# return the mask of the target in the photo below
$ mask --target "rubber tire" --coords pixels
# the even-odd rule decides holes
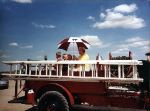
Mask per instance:
[[[69,106],[67,101],[65,97],[60,93],[56,91],[49,91],[45,93],[40,97],[38,105],[38,111],[69,111]]]

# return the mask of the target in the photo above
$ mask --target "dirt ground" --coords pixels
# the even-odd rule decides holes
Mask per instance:
[[[18,103],[9,103],[7,102],[14,99],[15,85],[15,81],[11,80],[9,82],[9,87],[8,89],[0,90],[0,111],[37,111],[37,107],[35,106],[29,105]],[[117,108],[109,108],[109,110],[101,107],[99,108],[88,108],[85,106],[74,106],[72,111],[147,111],[145,110],[128,109],[124,109],[120,110]],[[19,97],[23,96],[25,94],[22,92]],[[19,87],[18,91],[22,90]],[[22,82],[22,86],[23,88],[23,84]]]
[[[15,81],[11,80],[10,82],[9,80],[9,88],[7,89],[0,90],[0,111],[29,111],[27,110],[31,111],[29,110],[33,108],[32,107],[31,105],[27,105],[18,103],[17,104],[15,103],[8,103],[8,101],[12,100],[14,97],[15,87],[14,89],[15,85]],[[20,88],[19,87],[18,91],[22,90]],[[20,96],[24,95],[23,94],[22,92]]]

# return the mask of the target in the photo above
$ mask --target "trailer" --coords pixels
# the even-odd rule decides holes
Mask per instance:
[[[147,97],[147,93],[145,91],[141,91],[141,83],[143,82],[143,78],[140,77],[137,67],[143,65],[142,61],[134,60],[89,60],[79,61],[75,60],[67,61],[45,60],[41,61],[2,61],[9,66],[9,72],[1,73],[11,79],[16,81],[15,99],[16,101],[19,93],[21,93],[17,91],[18,80],[24,80],[25,82],[23,89],[22,89],[25,93],[25,100],[27,104],[37,105],[39,111],[68,111],[75,105],[79,105],[84,106],[84,105],[92,107],[96,106],[109,107],[131,108],[136,109],[145,109],[149,103],[149,97]],[[88,64],[90,68],[89,71],[85,70],[85,64]],[[79,66],[78,71],[76,68],[77,64]]]

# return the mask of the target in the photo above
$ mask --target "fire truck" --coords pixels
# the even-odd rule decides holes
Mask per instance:
[[[113,57],[109,53],[109,60],[85,60],[81,61],[73,60],[65,61],[47,60],[35,61],[31,60],[23,61],[3,61],[3,63],[7,64],[10,68],[9,72],[2,73],[7,77],[16,81],[15,96],[16,101],[19,94],[17,88],[18,80],[24,80],[25,82],[23,89],[25,93],[25,99],[28,104],[37,105],[39,111],[70,111],[73,106],[77,105],[93,107],[97,106],[108,107],[130,108],[137,109],[144,109],[148,108],[149,104],[149,88],[145,88],[145,83],[144,81],[148,79],[148,76],[142,76],[143,71],[142,66],[143,68],[143,61],[137,60],[133,60],[131,56],[127,57],[125,56],[117,57]],[[85,71],[85,65],[89,64],[90,69]],[[80,66],[78,71],[75,66]],[[63,69],[65,65],[66,70]]]

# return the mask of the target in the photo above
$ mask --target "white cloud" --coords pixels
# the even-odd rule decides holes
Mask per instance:
[[[137,4],[131,4],[129,5],[125,4],[121,4],[123,5],[116,6],[114,9],[115,12],[130,13],[135,11],[139,8],[135,5]]]
[[[100,19],[101,17],[103,19],[106,15],[103,13],[101,13],[100,15]]]
[[[49,28],[52,29],[56,27],[57,26],[51,25],[38,24],[33,22],[32,21],[32,25],[38,28],[43,28],[41,29],[45,28]]]
[[[128,4],[124,4],[122,5],[117,6],[114,8],[110,9],[106,9],[105,13],[101,13],[100,15],[100,19],[101,17],[102,21],[99,21],[93,24],[93,27],[96,28],[100,29],[113,28],[118,28],[133,29],[137,29],[141,28],[145,26],[145,23],[143,19],[142,18],[138,18],[137,16],[133,14],[129,14],[130,11],[130,13],[135,11],[137,8],[136,4],[126,5]],[[124,14],[125,11],[128,14]]]
[[[105,16],[105,20],[110,21],[116,21],[121,20],[119,21],[124,20],[125,20],[125,16],[123,14],[114,12],[107,12],[107,15]]]
[[[17,3],[32,3],[32,0],[10,0]]]
[[[88,16],[87,19],[89,20],[93,20],[94,22],[95,18],[96,17],[91,16]]]
[[[1,50],[0,51],[0,59],[2,59],[9,58],[8,53],[8,52]]]
[[[125,40],[124,44],[119,45],[122,47],[128,47],[137,48],[141,48],[147,46],[148,46],[150,41],[144,39],[140,37],[134,37],[130,38],[126,40]]]
[[[85,40],[91,44],[91,46],[98,47],[99,48],[103,48],[108,47],[111,45],[109,44],[104,44],[102,40],[100,39],[101,38],[95,35],[82,35],[84,36],[79,36],[79,38],[81,38]]]
[[[103,48],[107,48],[111,45],[107,43],[106,43],[101,40],[99,36],[95,35],[83,35],[79,36],[74,36],[85,40],[91,45],[87,48],[89,48],[89,53],[91,50],[91,57],[89,58],[94,57],[95,60],[95,55],[92,55],[95,53],[92,51],[96,51],[97,54],[100,48],[102,49]],[[70,42],[69,47],[67,51],[72,54],[75,55],[77,54],[78,56],[78,49],[75,47],[77,47],[76,44],[71,43]]]
[[[19,43],[13,42],[8,44],[10,45],[8,46],[16,46],[17,48],[18,44]]]
[[[23,49],[29,49],[33,48],[33,45],[29,45],[23,46],[20,45],[20,46],[17,44],[19,43],[13,42],[8,44],[10,45],[8,46],[17,47],[19,46],[22,50]]]
[[[128,46],[133,47],[139,47],[140,48],[145,46],[149,44],[149,41],[143,40],[142,41],[130,42],[132,43]]]
[[[144,40],[140,37],[132,37],[134,38],[129,38],[125,41],[128,42],[133,42],[140,41]]]
[[[4,59],[5,57],[5,59],[9,58],[9,56],[4,54],[2,55],[0,55],[0,59]]]
[[[125,51],[125,53],[129,51],[130,50],[126,47],[122,48],[120,48],[112,52],[113,53],[117,54],[120,53],[124,53]]]
[[[150,45],[146,45],[142,47],[141,46],[141,50],[143,50],[145,52],[150,52]],[[150,44],[150,41],[149,42]]]
[[[84,35],[80,36],[77,36],[75,37],[80,38],[86,40],[91,46],[100,48],[109,47],[110,45],[111,44],[107,44],[102,41],[99,36],[95,35]]]
[[[135,50],[140,50],[142,52],[147,52],[150,48],[149,43],[150,45],[150,41],[142,38],[140,37],[131,37],[133,38],[129,38],[124,41],[123,42],[123,43],[118,45],[117,48],[117,50],[114,50],[113,53],[119,53],[126,52],[132,49]]]
[[[83,36],[79,36],[79,38],[81,38],[87,41],[93,46],[101,46],[103,44],[101,40],[100,40],[98,36],[90,35],[87,35]]]
[[[26,49],[30,49],[34,47],[31,45],[26,45],[28,46],[23,46],[19,48]]]

